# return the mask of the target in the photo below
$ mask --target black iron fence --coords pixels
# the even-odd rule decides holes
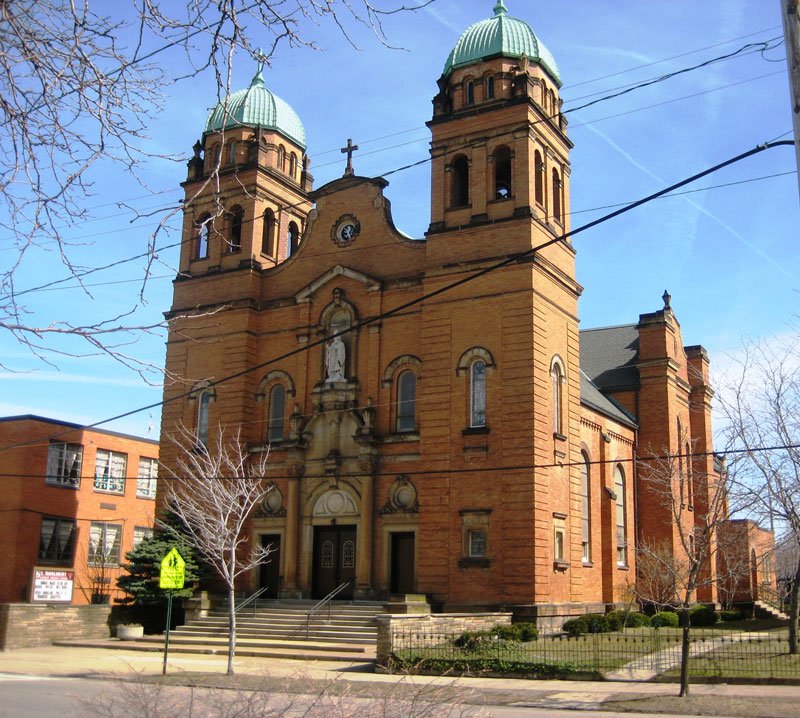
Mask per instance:
[[[665,628],[626,629],[609,633],[595,633],[572,637],[564,635],[545,637],[526,642],[501,639],[488,633],[483,634],[467,633],[454,635],[417,628],[401,629],[394,634],[392,644],[392,660],[400,668],[449,672],[486,673],[512,673],[540,677],[582,674],[645,680],[658,676],[678,675],[681,657],[681,629]],[[751,631],[723,629],[691,628],[689,674],[694,677],[725,678],[755,678],[800,679],[800,656],[789,653],[788,630]]]

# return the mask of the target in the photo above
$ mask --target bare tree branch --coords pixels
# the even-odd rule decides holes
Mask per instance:
[[[251,545],[251,538],[245,529],[250,515],[263,500],[270,488],[264,479],[267,466],[268,451],[250,456],[238,430],[228,434],[219,426],[210,447],[199,443],[195,433],[181,425],[178,433],[169,438],[180,450],[175,468],[167,467],[166,504],[184,525],[189,542],[200,552],[227,586],[229,605],[229,645],[228,674],[233,675],[236,643],[235,593],[237,578],[265,562],[270,552],[267,548]]]
[[[170,6],[157,0],[141,0],[97,13],[90,0],[0,0],[0,190],[6,207],[0,215],[0,232],[6,233],[15,251],[0,272],[0,332],[7,333],[41,359],[46,359],[56,338],[66,333],[85,342],[85,350],[75,343],[60,351],[71,356],[92,355],[102,344],[105,353],[129,367],[136,364],[109,339],[109,334],[153,331],[134,322],[109,331],[116,319],[102,318],[82,324],[39,322],[17,283],[20,272],[38,260],[41,250],[53,254],[88,296],[89,291],[81,280],[92,268],[78,265],[70,231],[89,218],[86,201],[95,192],[96,166],[114,165],[147,187],[141,173],[150,159],[183,160],[150,150],[147,128],[163,107],[167,87],[209,71],[214,77],[217,97],[222,102],[230,95],[234,63],[242,57],[269,61],[279,46],[315,48],[314,27],[331,22],[354,48],[353,28],[367,28],[380,43],[390,47],[382,22],[385,17],[422,8],[435,0],[406,4],[391,0],[191,0]],[[180,208],[172,208],[150,235],[144,255],[139,303],[144,301],[145,289],[156,254],[156,240],[168,220]],[[214,192],[218,192],[218,166],[209,179]],[[164,67],[187,67],[171,75]]]

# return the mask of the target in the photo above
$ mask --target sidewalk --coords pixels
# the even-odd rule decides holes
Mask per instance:
[[[306,685],[315,681],[344,681],[355,687],[379,691],[379,686],[404,681],[416,685],[457,683],[458,687],[475,691],[490,705],[523,705],[593,710],[615,704],[614,709],[638,712],[650,711],[672,713],[763,717],[800,715],[800,686],[730,685],[691,685],[691,700],[701,711],[703,704],[713,705],[713,712],[690,712],[686,699],[677,699],[677,685],[660,683],[634,683],[619,681],[537,681],[520,679],[464,678],[383,675],[373,673],[371,664],[238,657],[236,661],[237,683],[243,687],[257,687],[264,678],[283,678]],[[61,647],[49,646],[0,652],[0,674],[94,678],[124,678],[136,674],[144,676],[161,676],[163,654],[85,647]],[[226,655],[170,654],[168,666],[168,680],[178,683],[185,681],[211,686],[230,687],[231,680],[224,676],[227,660]],[[658,710],[653,711],[655,700]]]

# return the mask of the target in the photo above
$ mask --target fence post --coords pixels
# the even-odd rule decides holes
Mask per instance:
[[[593,650],[594,668],[596,673],[600,673],[599,647],[599,633],[593,633]]]
[[[652,630],[654,634],[655,662],[654,668],[657,675],[661,675],[661,660],[660,637],[659,628],[655,626]]]

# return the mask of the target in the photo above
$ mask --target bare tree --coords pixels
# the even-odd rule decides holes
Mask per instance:
[[[720,536],[729,518],[729,499],[725,472],[700,471],[699,467],[708,463],[694,462],[686,455],[662,454],[652,456],[640,463],[642,486],[642,501],[653,502],[660,507],[664,522],[659,538],[642,542],[637,546],[637,593],[642,601],[662,607],[677,607],[682,626],[680,696],[689,695],[688,667],[690,654],[690,609],[698,600],[698,592],[717,585],[721,578],[718,567],[735,573],[748,558],[745,550],[744,560],[733,552],[721,560],[721,552],[731,547]],[[684,438],[678,445],[688,446]]]
[[[236,645],[235,591],[237,579],[268,560],[269,548],[251,545],[250,537],[245,530],[250,515],[261,503],[269,490],[264,477],[269,452],[250,455],[238,430],[228,437],[220,426],[211,445],[199,445],[194,432],[181,426],[178,434],[169,439],[181,449],[175,467],[167,467],[165,498],[167,506],[183,524],[188,540],[202,555],[223,581],[227,589],[229,610],[229,650],[227,673],[233,676]]]
[[[733,460],[737,467],[735,489],[749,505],[753,515],[778,531],[786,534],[790,543],[800,545],[800,336],[792,335],[769,343],[748,342],[723,381],[720,396],[721,409],[727,424],[725,430],[729,443],[741,451]],[[794,559],[789,586],[789,649],[791,654],[798,654],[798,594],[800,590],[800,552],[793,552],[786,557]]]
[[[86,200],[93,195],[94,169],[98,164],[113,165],[143,182],[141,171],[151,157],[180,159],[151,153],[146,132],[150,119],[160,114],[169,85],[203,74],[213,75],[219,100],[230,95],[234,60],[238,57],[257,57],[267,63],[280,45],[315,47],[314,32],[321,23],[333,24],[352,46],[360,29],[367,28],[383,45],[390,45],[382,24],[386,16],[423,7],[435,0],[347,0],[199,0],[173,4],[152,0],[115,4],[110,15],[94,11],[92,0],[0,0],[0,188],[6,209],[0,213],[0,230],[10,236],[15,250],[0,271],[0,329],[43,359],[63,352],[72,356],[106,352],[132,368],[141,369],[125,349],[140,333],[160,328],[138,318],[135,297],[130,311],[84,323],[37,320],[27,298],[37,287],[17,286],[21,269],[38,259],[37,249],[59,257],[66,276],[47,283],[76,282],[91,296],[84,278],[101,268],[81,266],[67,232],[87,220]],[[144,267],[138,303],[144,300],[145,285],[157,256],[156,241],[167,220],[179,207],[164,210],[159,225],[139,254]],[[164,71],[165,66],[186,68],[181,74]]]

